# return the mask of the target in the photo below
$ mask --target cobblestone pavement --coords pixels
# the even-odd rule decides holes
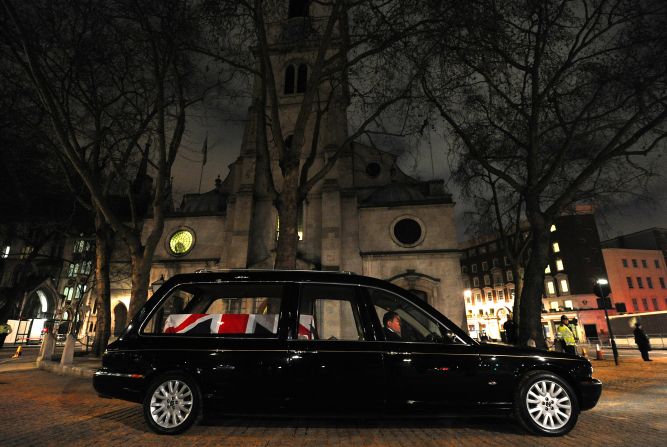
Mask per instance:
[[[667,424],[665,413],[667,401],[667,360],[660,359],[650,363],[628,360],[616,369],[610,361],[594,362],[595,376],[606,382],[602,398],[596,409],[581,414],[577,427],[568,435],[560,438],[546,438],[527,435],[509,419],[437,419],[415,420],[375,419],[321,419],[286,417],[241,417],[208,419],[178,437],[159,436],[150,432],[144,423],[139,405],[116,400],[101,399],[96,396],[89,380],[56,375],[40,370],[20,371],[0,373],[0,395],[3,401],[0,416],[0,445],[4,447],[17,446],[78,446],[103,445],[131,447],[184,445],[197,446],[381,446],[577,446],[666,446]]]

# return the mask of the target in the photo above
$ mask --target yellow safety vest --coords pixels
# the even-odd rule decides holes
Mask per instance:
[[[562,324],[557,327],[557,335],[558,339],[565,341],[566,345],[571,346],[575,346],[575,337],[573,332],[570,327]]]

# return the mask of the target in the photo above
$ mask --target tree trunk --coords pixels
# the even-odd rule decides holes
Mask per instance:
[[[142,308],[146,301],[148,296],[148,288],[150,277],[151,262],[145,258],[140,254],[132,254],[131,257],[132,270],[131,275],[131,280],[132,286],[130,304],[128,312],[128,321],[135,316],[138,311]]]
[[[284,182],[277,201],[277,205],[279,220],[279,234],[276,251],[275,269],[296,269],[296,264],[298,241],[298,220],[299,198],[298,188],[299,184],[299,165],[298,161],[290,163],[285,167]]]
[[[96,209],[95,221],[96,229],[96,262],[95,275],[96,279],[95,283],[97,310],[97,319],[96,332],[93,350],[95,356],[101,356],[106,348],[111,334],[110,275],[111,237],[109,228],[102,214]]]
[[[518,340],[520,344],[525,344],[529,338],[534,337],[537,347],[545,348],[546,344],[541,326],[542,302],[544,287],[544,270],[547,265],[550,235],[549,230],[549,224],[540,211],[531,211],[527,210],[528,219],[531,225],[532,234],[531,249],[524,276],[523,287],[520,300],[519,336]]]

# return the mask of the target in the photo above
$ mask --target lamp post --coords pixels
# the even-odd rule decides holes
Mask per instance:
[[[614,338],[607,310],[611,302],[608,296],[610,292],[608,285],[608,280],[601,278],[596,281],[599,291],[599,295],[600,299],[598,301],[602,306],[598,305],[598,308],[603,308],[604,312],[611,344],[615,365],[618,366],[618,352],[616,344]]]

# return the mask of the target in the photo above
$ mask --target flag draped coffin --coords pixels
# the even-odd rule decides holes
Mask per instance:
[[[166,319],[163,332],[166,334],[243,334],[272,335],[277,333],[278,319],[278,314],[172,314]]]

